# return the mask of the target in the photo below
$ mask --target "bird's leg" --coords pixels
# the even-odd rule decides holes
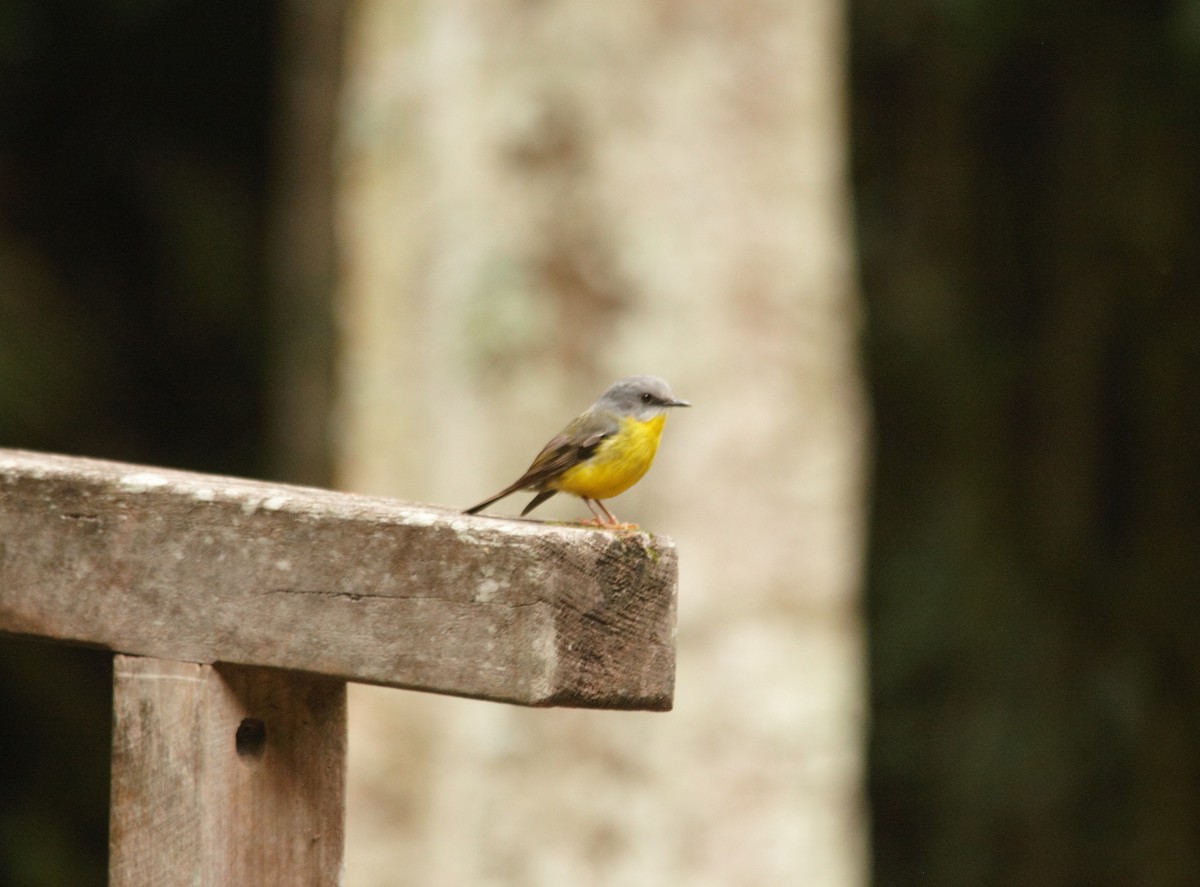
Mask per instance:
[[[607,523],[612,526],[618,526],[620,523],[613,513],[606,507],[602,501],[598,500],[590,500],[595,503],[608,519]]]
[[[593,524],[598,527],[603,527],[624,530],[636,530],[640,528],[635,524],[622,524],[609,509],[599,500],[585,498],[584,500],[594,515],[595,519],[584,522],[590,525]],[[604,516],[600,517],[602,511]]]
[[[593,515],[593,518],[586,520],[580,522],[587,525],[593,525],[598,527],[605,526],[607,522],[601,517],[594,504],[595,500],[581,497]]]

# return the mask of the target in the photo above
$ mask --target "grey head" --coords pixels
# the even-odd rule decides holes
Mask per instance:
[[[689,407],[691,403],[676,398],[665,380],[654,376],[641,375],[624,378],[616,382],[608,388],[592,407],[592,411],[611,411],[623,415],[631,415],[642,421],[648,420],[672,407]]]

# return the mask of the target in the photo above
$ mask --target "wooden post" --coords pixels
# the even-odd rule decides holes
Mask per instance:
[[[673,696],[676,559],[670,540],[632,533],[467,516],[453,511],[333,492],[60,456],[0,450],[0,631],[109,648],[115,658],[110,875],[114,887],[137,885],[334,884],[339,882],[343,847],[347,680],[527,704],[669,710]]]
[[[343,843],[346,736],[346,684],[339,680],[271,669],[218,666],[118,655],[114,664],[114,721],[110,834],[110,884],[114,887],[160,887],[241,884],[331,885],[339,882]]]

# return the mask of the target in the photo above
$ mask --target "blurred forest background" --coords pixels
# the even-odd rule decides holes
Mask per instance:
[[[1200,298],[1200,2],[1125,0],[1108,4],[851,0],[848,7],[852,171],[861,284],[868,320],[863,344],[876,426],[867,602],[871,691],[869,787],[874,882],[886,885],[1182,885],[1200,882],[1200,474]],[[304,5],[154,0],[108,4],[11,0],[0,9],[0,444],[319,484],[328,477],[319,453],[298,461],[279,441],[297,440],[279,367],[294,356],[296,310],[277,298],[294,257],[278,247],[287,196],[287,141],[307,138],[281,72],[301,58],[336,58],[336,48],[297,53],[286,24]],[[3,638],[0,643],[0,885],[104,884],[110,675],[107,656]],[[322,394],[323,352],[309,393]],[[318,340],[327,321],[310,307]]]

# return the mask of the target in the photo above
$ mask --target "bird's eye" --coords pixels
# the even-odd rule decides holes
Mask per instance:
[[[650,404],[654,403],[654,396],[647,392],[640,394],[640,399],[642,403],[646,404]]]

